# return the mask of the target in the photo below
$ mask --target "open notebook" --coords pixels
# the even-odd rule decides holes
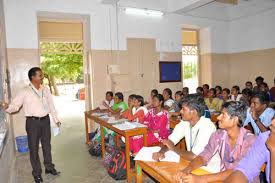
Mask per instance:
[[[158,146],[153,146],[155,147],[144,147],[139,151],[134,160],[146,161],[150,161],[154,162],[156,161],[152,159],[152,156],[154,152],[159,152],[160,149],[162,149]],[[165,154],[165,158],[159,161],[172,162],[180,163],[180,156],[176,153],[172,151],[167,151]]]

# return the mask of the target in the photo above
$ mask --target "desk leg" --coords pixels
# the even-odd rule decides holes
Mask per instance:
[[[144,142],[143,142],[145,147],[149,146],[148,145],[147,137],[147,133],[145,134],[143,134],[143,138]]]
[[[138,161],[135,162],[136,176],[136,183],[142,183],[142,169],[138,162]]]
[[[125,150],[126,164],[127,180],[128,183],[132,182],[131,181],[131,174],[130,159],[130,147],[129,140],[129,136],[126,135],[125,138]]]
[[[121,141],[119,141],[121,136],[118,134],[117,133],[115,139],[116,137],[116,147],[119,148],[120,146],[119,142]]]
[[[101,136],[102,150],[102,158],[104,161],[105,151],[105,139],[104,132],[104,128],[101,124],[100,126],[101,132]]]
[[[90,143],[89,142],[89,133],[88,122],[88,118],[86,114],[85,115],[85,124],[86,138],[86,144]]]

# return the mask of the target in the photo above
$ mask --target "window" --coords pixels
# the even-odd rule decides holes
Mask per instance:
[[[191,93],[195,93],[198,85],[198,61],[199,57],[198,46],[198,34],[197,30],[194,30],[184,29],[182,33],[182,55],[183,75],[183,86],[185,87],[189,87],[190,94]]]

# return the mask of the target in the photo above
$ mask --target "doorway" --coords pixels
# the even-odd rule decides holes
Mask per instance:
[[[199,41],[198,30],[192,29],[183,29],[182,32],[182,57],[183,77],[183,87],[188,87],[190,92],[191,93],[195,93],[198,86],[198,73],[199,53]]]

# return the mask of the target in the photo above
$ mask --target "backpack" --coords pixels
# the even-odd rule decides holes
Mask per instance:
[[[126,161],[125,152],[122,150],[117,150],[114,154],[110,162],[108,167],[107,168],[108,173],[113,179],[118,180],[125,180],[127,176],[126,173]]]
[[[109,166],[112,161],[114,156],[115,156],[116,152],[116,151],[115,147],[108,144],[105,146],[105,151],[103,163],[104,167],[108,169]]]
[[[93,156],[94,156],[98,157],[102,155],[102,147],[101,143],[96,143],[98,144],[94,144],[89,150],[89,153]]]

